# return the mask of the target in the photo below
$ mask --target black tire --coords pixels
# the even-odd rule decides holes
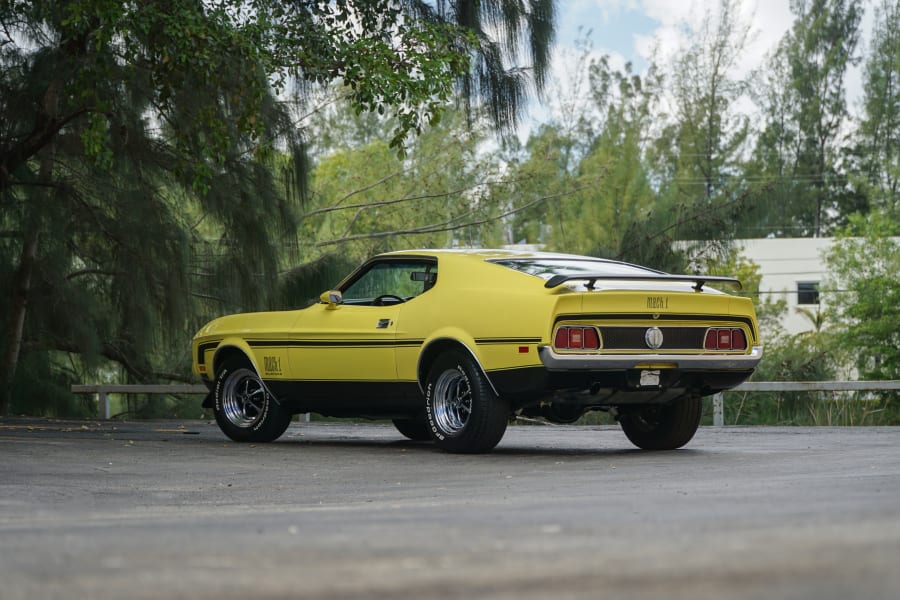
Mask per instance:
[[[397,419],[393,419],[392,421],[397,430],[404,436],[409,439],[415,441],[428,441],[432,440],[431,432],[424,414],[415,418]]]
[[[496,446],[504,435],[510,414],[509,403],[494,393],[486,378],[472,358],[460,352],[449,352],[440,356],[431,367],[426,382],[426,417],[431,436],[440,449],[454,453],[479,453],[488,452]]]
[[[697,395],[677,400],[669,404],[648,406],[632,409],[622,413],[619,419],[620,424],[625,434],[634,445],[645,450],[672,450],[682,447],[690,441],[698,429],[702,413],[702,399]]]
[[[262,443],[273,441],[282,435],[290,424],[291,416],[271,395],[256,372],[246,359],[231,357],[224,361],[216,375],[214,394],[214,412],[217,423],[224,434],[234,441]]]

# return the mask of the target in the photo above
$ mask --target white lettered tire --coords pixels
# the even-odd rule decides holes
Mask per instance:
[[[281,436],[290,424],[291,415],[270,394],[259,376],[246,359],[230,357],[223,362],[216,375],[214,394],[214,412],[217,423],[225,435],[237,442],[271,442]]]
[[[461,352],[451,351],[440,355],[429,371],[426,382],[426,418],[433,439],[440,449],[455,453],[479,453],[488,452],[496,446],[504,435],[510,414],[509,403],[494,393],[485,376],[472,358]]]

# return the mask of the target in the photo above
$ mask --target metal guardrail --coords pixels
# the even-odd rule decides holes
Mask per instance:
[[[900,380],[888,380],[884,381],[838,381],[816,382],[746,382],[728,391],[733,392],[818,392],[822,391],[833,392],[856,391],[900,391]],[[109,393],[125,394],[191,394],[204,395],[209,392],[205,385],[175,384],[133,385],[113,384],[90,384],[88,385],[72,385],[71,392],[78,394],[96,394],[105,420],[111,418],[110,410]],[[724,397],[723,392],[713,395],[713,426],[724,426]]]
[[[126,385],[122,384],[90,384],[86,385],[71,385],[71,393],[82,394],[96,394],[104,419],[108,420],[111,416],[109,394],[113,393],[122,394],[200,394],[205,395],[210,392],[205,385],[175,384]]]
[[[742,392],[837,392],[864,391],[900,391],[900,380],[885,380],[883,381],[837,381],[815,382],[746,382],[729,390],[725,393]],[[724,426],[724,393],[717,393],[713,397],[713,426]]]

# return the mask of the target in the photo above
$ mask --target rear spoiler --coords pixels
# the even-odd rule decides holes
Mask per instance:
[[[742,289],[742,283],[737,278],[700,275],[674,275],[659,273],[661,274],[631,275],[582,274],[555,275],[545,282],[544,288],[554,288],[568,281],[587,281],[587,288],[593,291],[596,281],[649,281],[672,282],[694,282],[693,289],[699,292],[706,283],[720,283],[734,286],[738,289]]]

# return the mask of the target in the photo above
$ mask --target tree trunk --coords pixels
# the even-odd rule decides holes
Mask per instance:
[[[8,345],[4,350],[0,373],[0,416],[7,416],[11,403],[13,385],[21,351],[22,345],[33,271],[37,256],[41,220],[39,204],[45,199],[28,198],[25,210],[23,247],[19,265],[13,281],[13,304],[8,325]],[[57,119],[60,93],[62,86],[61,80],[55,79],[50,82],[44,95],[41,118],[52,122]],[[41,157],[38,178],[41,183],[50,184],[53,172],[53,160],[55,152],[55,143],[50,137],[45,141],[46,153]]]
[[[4,352],[0,374],[3,384],[0,399],[0,416],[7,416],[11,401],[13,384],[23,340],[24,326],[31,286],[32,273],[37,253],[39,235],[37,226],[32,225],[26,233],[23,243],[22,253],[19,266],[14,279],[13,294],[13,307],[11,312],[8,332],[8,345]]]

